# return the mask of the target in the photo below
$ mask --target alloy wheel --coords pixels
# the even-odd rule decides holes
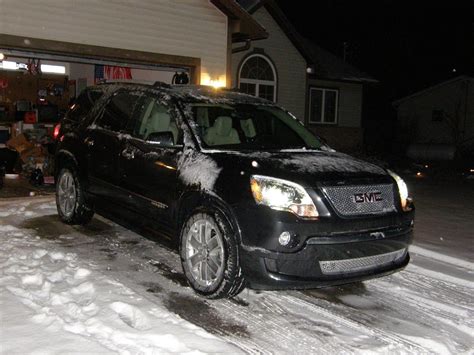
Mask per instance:
[[[196,282],[202,287],[212,287],[219,282],[224,271],[224,243],[220,232],[214,222],[204,219],[199,219],[193,223],[187,234],[185,241],[185,261],[192,276]]]
[[[65,171],[61,176],[59,180],[58,185],[57,191],[58,197],[59,207],[64,216],[69,217],[73,214],[77,198],[77,192],[75,184],[74,176],[69,171]]]

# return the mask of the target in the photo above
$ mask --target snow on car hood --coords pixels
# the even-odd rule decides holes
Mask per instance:
[[[233,151],[226,151],[208,150],[209,156],[215,159],[219,165],[229,169],[241,169],[245,170],[252,166],[262,174],[287,174],[304,176],[308,175],[312,176],[317,175],[321,176],[325,174],[329,175],[352,176],[358,175],[371,176],[386,176],[387,172],[380,166],[358,159],[352,157],[346,154],[332,151],[311,151],[299,150],[268,152],[254,152],[248,153]]]

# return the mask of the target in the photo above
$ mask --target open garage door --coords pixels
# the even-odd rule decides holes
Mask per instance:
[[[83,89],[100,81],[121,81],[147,83],[153,84],[158,81],[169,83],[195,83],[199,72],[199,60],[190,58],[100,47],[64,43],[52,41],[35,40],[35,49],[26,50],[19,45],[15,46],[16,38],[12,43],[8,43],[9,36],[4,36],[0,51],[4,57],[0,64],[0,78],[2,85],[0,89],[0,101],[5,117],[1,121],[13,121],[24,120],[25,112],[36,111],[36,117],[35,122],[55,122]],[[182,79],[177,82],[175,78]]]
[[[32,52],[8,49],[0,49],[0,52],[4,54],[5,58],[0,64],[0,69],[9,70],[17,70],[27,72],[33,75],[38,74],[62,74],[67,76],[70,84],[74,83],[76,85],[75,92],[72,96],[79,93],[84,87],[92,85],[101,80],[118,80],[147,83],[152,83],[159,81],[171,84],[175,83],[176,79],[186,82],[191,82],[192,75],[195,71],[193,67],[155,63],[151,64],[144,64],[124,62],[119,59],[113,60],[106,58],[91,58],[79,55],[73,56]]]

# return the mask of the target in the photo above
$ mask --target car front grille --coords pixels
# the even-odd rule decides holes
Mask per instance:
[[[406,256],[407,249],[404,248],[390,253],[380,254],[372,256],[340,260],[322,261],[319,262],[322,273],[326,275],[332,275],[346,273],[353,273],[372,269],[376,267],[381,267],[386,266],[391,263],[399,261]]]
[[[379,184],[377,185],[343,186],[329,186],[321,188],[331,204],[338,213],[344,216],[351,216],[373,214],[383,214],[395,211],[394,194],[393,184]]]

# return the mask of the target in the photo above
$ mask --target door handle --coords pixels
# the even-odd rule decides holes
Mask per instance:
[[[134,151],[132,150],[127,149],[129,148],[125,148],[121,153],[122,157],[123,157],[128,160],[134,159]]]
[[[84,139],[84,143],[89,147],[92,147],[94,144],[94,140],[92,138],[88,137]]]

